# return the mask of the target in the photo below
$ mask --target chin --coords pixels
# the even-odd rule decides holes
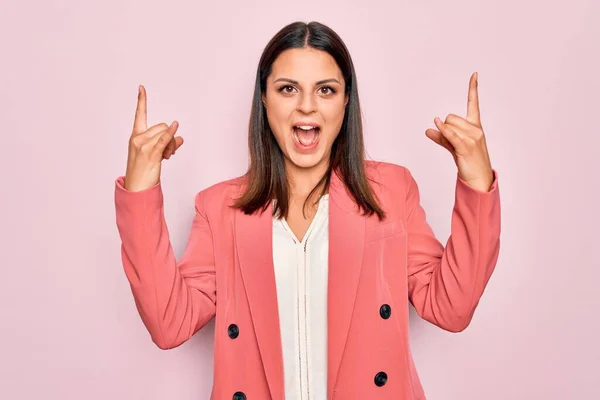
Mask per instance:
[[[322,164],[326,161],[326,156],[323,151],[318,150],[313,153],[306,154],[296,152],[293,148],[285,156],[291,164],[298,168],[307,169],[314,168]]]

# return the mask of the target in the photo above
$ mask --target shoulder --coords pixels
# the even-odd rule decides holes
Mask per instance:
[[[406,166],[388,162],[373,160],[366,160],[365,165],[365,170],[367,177],[372,183],[382,185],[389,187],[403,188],[413,178],[409,170]]]
[[[412,189],[413,179],[409,169],[405,166],[388,162],[368,160],[365,166],[366,175],[371,189],[377,198],[380,204],[387,214],[389,218],[393,220],[403,215],[404,205],[404,201],[402,201]]]
[[[196,207],[207,211],[211,210],[219,212],[224,208],[228,208],[240,196],[247,177],[244,175],[214,183],[214,184],[199,191],[195,196],[195,201]]]

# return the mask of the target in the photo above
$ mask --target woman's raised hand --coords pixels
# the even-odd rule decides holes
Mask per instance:
[[[133,129],[129,142],[128,158],[124,184],[124,188],[130,191],[140,191],[151,187],[157,184],[160,178],[162,160],[170,158],[183,143],[183,138],[174,136],[178,128],[178,122],[174,121],[169,127],[166,123],[160,123],[148,128],[147,123],[147,111],[146,92],[144,87],[140,85]]]
[[[477,80],[478,76],[475,72],[470,78],[468,96],[466,118],[453,114],[449,114],[444,121],[437,117],[433,120],[438,129],[426,129],[426,135],[437,144],[447,149],[452,155],[458,168],[458,175],[470,186],[481,191],[487,192],[492,184],[494,177],[480,115],[479,100]]]

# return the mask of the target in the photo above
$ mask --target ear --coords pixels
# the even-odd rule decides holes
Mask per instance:
[[[349,101],[349,96],[347,95],[345,95],[344,107],[346,107]]]
[[[263,105],[267,106],[266,105],[266,94],[264,93],[262,93],[261,97]]]

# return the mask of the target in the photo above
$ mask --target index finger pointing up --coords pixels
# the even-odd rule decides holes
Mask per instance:
[[[481,127],[478,92],[477,85],[477,81],[478,77],[476,71],[471,77],[469,85],[468,99],[467,110],[467,114],[466,119],[473,124],[477,126]]]
[[[145,89],[141,84],[139,87],[138,100],[135,115],[133,131],[134,134],[141,134],[147,130],[147,116],[146,93]]]

